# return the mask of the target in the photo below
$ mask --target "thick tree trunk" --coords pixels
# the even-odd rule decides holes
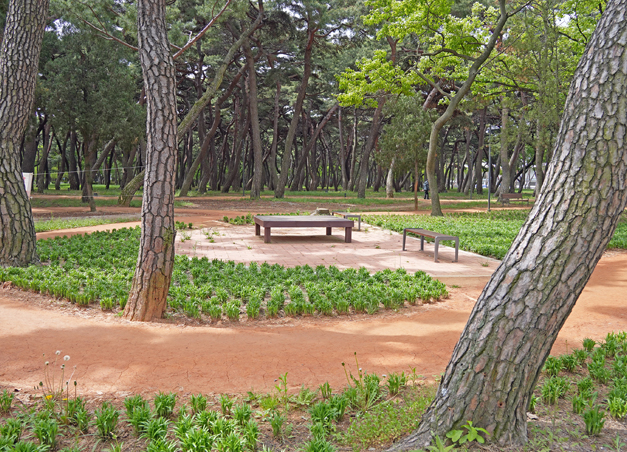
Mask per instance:
[[[296,101],[293,108],[293,115],[285,142],[285,147],[282,159],[281,170],[275,190],[275,198],[283,198],[287,184],[289,172],[292,162],[292,149],[299,121],[311,71],[311,61],[315,35],[315,30],[311,29],[308,32],[308,40],[305,49],[303,74]]]
[[[527,440],[527,407],[540,372],[557,336],[613,234],[617,223],[627,203],[627,147],[625,141],[627,98],[623,94],[627,85],[627,67],[624,63],[627,50],[626,0],[609,1],[580,62],[571,85],[554,152],[539,198],[505,258],[490,280],[476,303],[439,386],[436,397],[426,413],[416,433],[392,448],[405,450],[420,448],[430,443],[434,435],[443,435],[471,420],[474,426],[487,429],[491,440],[502,445],[523,445]]]
[[[35,232],[30,203],[28,199],[21,173],[20,156],[20,146],[32,110],[39,58],[48,9],[48,0],[10,0],[8,8],[3,40],[0,50],[0,266],[23,266],[37,262]]]
[[[146,172],[142,210],[142,231],[138,261],[127,303],[124,312],[124,317],[131,320],[148,321],[162,316],[166,308],[166,301],[171,279],[174,261],[174,246],[176,233],[174,221],[174,184],[176,161],[177,130],[176,89],[175,69],[167,36],[167,27],[165,19],[165,0],[138,0],[138,32],[139,52],[147,101],[147,133]]]

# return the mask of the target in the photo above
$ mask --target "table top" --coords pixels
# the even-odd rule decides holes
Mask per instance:
[[[254,216],[255,223],[262,225],[266,224],[270,224],[273,226],[324,226],[351,227],[354,225],[354,221],[333,216],[322,215],[308,216],[261,215]]]

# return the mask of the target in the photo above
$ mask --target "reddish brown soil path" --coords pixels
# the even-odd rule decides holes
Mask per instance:
[[[75,376],[83,393],[147,392],[162,391],[218,393],[224,392],[267,391],[273,388],[276,379],[287,371],[291,388],[307,385],[312,388],[328,380],[335,388],[347,383],[341,363],[345,360],[355,372],[354,355],[357,351],[360,367],[381,374],[416,368],[417,373],[429,377],[443,371],[476,298],[487,279],[459,279],[446,282],[460,286],[447,301],[404,310],[397,314],[335,319],[294,319],[275,324],[263,323],[221,327],[186,327],[163,324],[131,324],[114,316],[102,314],[95,310],[87,316],[73,307],[68,313],[32,302],[41,297],[11,289],[0,290],[0,386],[28,390],[43,378],[43,352],[49,357],[56,349],[72,357],[69,363],[77,366]],[[624,302],[627,289],[627,253],[610,253],[602,258],[584,292],[559,336],[554,352],[561,353],[578,346],[584,337],[601,339],[610,331],[627,330],[627,309]]]

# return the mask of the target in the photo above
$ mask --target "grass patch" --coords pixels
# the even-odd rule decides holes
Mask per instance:
[[[138,218],[121,217],[119,218],[101,218],[94,217],[90,218],[75,218],[71,219],[53,218],[49,220],[35,220],[35,230],[37,233],[57,230],[95,226],[99,225],[138,221]]]
[[[375,448],[379,449],[410,433],[417,428],[422,415],[435,396],[435,386],[426,386],[422,388],[415,388],[410,391],[406,391],[398,398],[392,399],[374,406],[371,410],[354,419],[345,432],[339,435],[339,443],[351,447],[355,452]]]
[[[459,237],[461,249],[489,257],[500,259],[504,257],[528,215],[529,210],[501,210],[488,213],[472,213],[466,212],[450,213],[443,217],[434,217],[423,215],[418,216],[410,215],[379,215],[365,216],[361,219],[366,223],[402,233],[404,228],[422,228]],[[627,249],[627,217],[624,213],[620,219],[615,233],[607,248]]]

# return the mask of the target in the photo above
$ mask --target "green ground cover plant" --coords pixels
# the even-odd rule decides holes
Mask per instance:
[[[98,225],[128,222],[139,221],[139,216],[134,217],[104,218],[95,217],[91,218],[76,218],[70,219],[54,218],[47,220],[35,220],[35,230],[37,233],[64,229],[68,229],[94,226]]]
[[[404,228],[421,228],[451,235],[459,236],[461,249],[489,257],[500,259],[504,257],[528,215],[529,210],[501,210],[488,213],[472,213],[466,212],[450,213],[443,217],[435,217],[424,215],[368,215],[361,218],[363,222],[401,233]],[[614,248],[627,249],[627,217],[625,213],[621,218],[614,235],[608,246],[609,250]]]
[[[287,268],[279,265],[238,263],[176,256],[172,283],[168,299],[170,315],[178,314],[208,322],[222,320],[235,322],[247,318],[251,319],[289,315],[341,315],[353,313],[375,313],[382,309],[399,309],[405,306],[435,301],[448,295],[444,284],[421,272],[411,274],[402,269],[382,271],[372,274],[366,268],[341,270],[333,266]],[[61,237],[38,241],[38,252],[43,265],[24,268],[0,268],[0,281],[10,281],[18,287],[65,299],[83,306],[97,304],[103,309],[124,309],[135,267],[141,229],[137,227],[70,237]]]
[[[433,396],[433,385],[425,385],[421,382],[411,386],[403,384],[396,395],[391,395],[382,387],[379,403],[372,406],[370,411],[355,418],[356,409],[351,406],[342,388],[326,400],[316,391],[302,386],[298,393],[286,393],[281,385],[267,395],[250,392],[245,396],[224,394],[209,398],[201,394],[179,399],[173,394],[158,393],[146,400],[139,394],[128,396],[123,401],[99,397],[89,401],[71,394],[68,400],[33,398],[31,403],[15,405],[0,416],[0,452],[26,451],[45,452],[56,450],[67,452],[145,451],[162,450],[190,452],[278,450],[291,451],[337,451],[339,447],[352,446],[356,451],[361,444],[369,447],[387,444],[412,430]],[[68,409],[70,405],[83,407],[90,421],[86,428],[79,428],[75,423],[66,421],[71,417]],[[266,399],[281,400],[280,404],[266,406],[261,402]],[[168,405],[168,414],[160,411],[164,402]],[[287,373],[280,377],[287,388]]]
[[[357,361],[346,371],[348,385],[343,388],[334,388],[324,383],[317,391],[302,386],[298,392],[288,391],[288,374],[281,375],[274,390],[266,394],[260,393],[180,396],[159,393],[145,399],[140,394],[127,396],[123,401],[100,396],[93,400],[69,393],[63,398],[33,397],[27,404],[22,401],[4,406],[6,410],[0,414],[0,452],[24,451],[45,452],[56,450],[69,452],[144,451],[162,450],[191,452],[222,451],[293,451],[384,450],[396,440],[414,430],[435,394],[436,386],[428,383],[413,370],[406,374],[377,375],[361,369]],[[467,422],[441,438],[435,438],[428,451],[489,450],[493,452],[622,450],[627,435],[625,402],[627,394],[627,375],[614,372],[615,364],[627,356],[627,333],[610,333],[588,351],[582,348],[555,359],[585,354],[572,370],[551,368],[551,375],[544,370],[534,392],[535,416],[529,422],[529,443],[522,447],[505,449],[489,443],[490,437],[481,426]],[[604,385],[590,377],[586,365],[594,360],[600,363],[602,357],[605,367],[613,372],[611,380]],[[558,387],[556,400],[543,401],[544,387]],[[573,401],[582,400],[580,409],[576,410]],[[87,421],[83,424],[77,422],[80,413]]]

